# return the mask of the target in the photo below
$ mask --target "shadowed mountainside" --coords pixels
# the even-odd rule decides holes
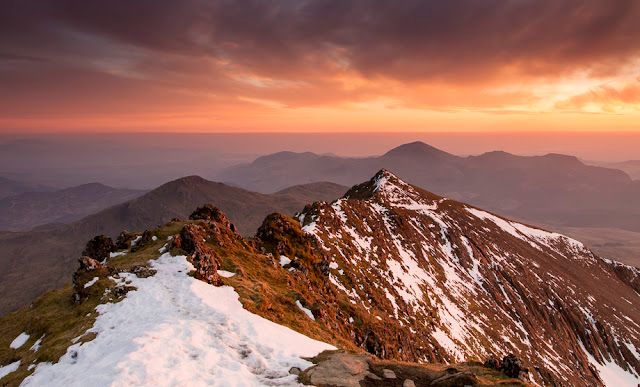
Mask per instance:
[[[51,192],[27,192],[0,199],[0,230],[18,231],[31,229],[37,226],[52,223],[69,223],[106,208],[132,199],[145,193],[146,191],[114,188],[98,183],[91,183]]]
[[[4,177],[0,177],[0,199],[11,196],[19,194],[26,192],[45,192],[54,190],[53,188],[42,185],[35,184],[24,182],[18,181]]]
[[[206,203],[214,203],[228,215],[240,232],[246,235],[253,234],[266,215],[272,212],[293,213],[300,210],[308,203],[320,200],[332,200],[342,195],[347,189],[341,185],[319,183],[308,186],[293,187],[281,193],[268,195],[253,192],[219,183],[209,181],[197,176],[190,176],[167,183],[137,198],[104,210],[67,225],[56,224],[42,226],[27,232],[0,232],[0,294],[4,295],[0,301],[0,315],[29,302],[43,292],[67,282],[85,242],[93,236],[100,234],[114,236],[123,230],[142,230],[165,223],[173,218],[183,218],[189,215],[194,208]]]

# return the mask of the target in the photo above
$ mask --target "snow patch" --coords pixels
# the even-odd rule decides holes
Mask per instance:
[[[598,371],[601,380],[606,387],[635,386],[640,384],[640,377],[624,369],[614,362],[609,360],[604,360],[604,364],[599,363],[586,349],[581,341],[578,342],[581,348],[587,357],[590,364]]]
[[[43,339],[46,336],[43,334],[30,348],[31,351],[36,352],[39,350]]]
[[[14,349],[18,349],[24,345],[28,340],[30,336],[27,333],[23,332],[15,338],[10,344],[10,348]]]
[[[304,307],[299,300],[296,300],[296,306],[307,315],[310,319],[315,321],[315,318],[313,314],[310,309]]]
[[[21,362],[19,359],[18,361],[11,363],[7,365],[3,366],[0,367],[0,379],[1,379],[5,376],[15,371],[19,368]]]
[[[226,386],[231,381],[241,381],[246,385],[296,385],[296,376],[288,373],[291,367],[309,368],[312,364],[301,357],[313,357],[323,350],[334,349],[330,345],[311,339],[290,329],[272,322],[243,309],[237,293],[229,286],[215,287],[186,275],[194,268],[184,257],[165,254],[150,264],[157,272],[154,277],[140,278],[128,273],[121,274],[138,289],[130,291],[121,302],[100,305],[96,308],[99,314],[94,325],[89,331],[97,333],[97,337],[90,342],[73,344],[56,364],[39,363],[32,375],[23,380],[25,386],[118,385],[156,385]]]
[[[291,259],[283,255],[281,255],[279,261],[280,265],[283,266],[287,265],[287,264],[291,263]]]
[[[99,277],[94,277],[94,278],[87,282],[84,286],[85,289],[90,287],[94,285],[99,279]]]
[[[224,278],[228,278],[232,277],[236,275],[236,273],[223,270],[217,270],[217,272],[220,276]]]

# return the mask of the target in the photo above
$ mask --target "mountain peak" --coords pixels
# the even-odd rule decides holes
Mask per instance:
[[[384,156],[389,157],[432,158],[440,159],[453,158],[457,157],[421,141],[415,141],[410,143],[400,145],[388,151]]]
[[[375,196],[383,194],[385,192],[395,190],[397,189],[401,191],[411,187],[408,183],[406,183],[393,173],[386,169],[381,169],[368,181],[354,186],[345,194],[343,198],[348,199],[369,199]]]

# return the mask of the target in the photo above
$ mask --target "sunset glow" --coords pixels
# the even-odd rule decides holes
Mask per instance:
[[[6,132],[47,131],[191,131],[195,132],[290,131],[295,132],[398,131],[640,131],[640,3],[633,1],[570,1],[566,2],[518,1],[389,2],[373,9],[364,2],[210,2],[194,0],[182,2],[152,2],[145,5],[110,4],[107,10],[101,2],[8,2],[0,17],[0,130]]]

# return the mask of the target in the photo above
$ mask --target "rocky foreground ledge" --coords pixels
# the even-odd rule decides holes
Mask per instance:
[[[420,364],[381,360],[367,354],[342,351],[325,351],[310,360],[316,365],[302,372],[298,370],[291,370],[299,373],[299,381],[305,384],[323,387],[376,387],[380,386],[399,387],[434,386],[442,387],[461,386],[527,386],[525,382],[514,378],[510,378],[502,372],[489,368],[478,362],[470,362],[452,365],[436,364]]]

